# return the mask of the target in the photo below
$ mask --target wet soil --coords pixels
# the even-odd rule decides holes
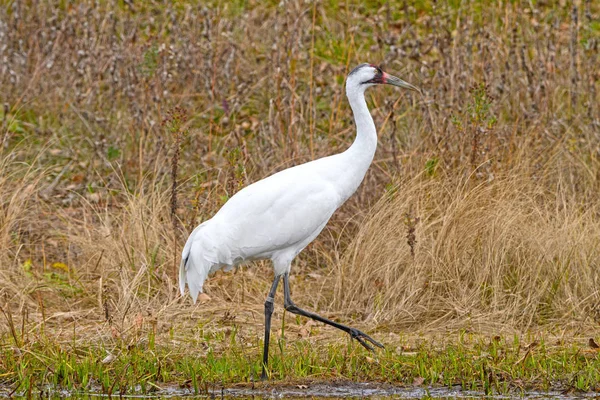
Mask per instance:
[[[150,398],[155,399],[159,398],[172,399],[187,398],[232,400],[249,399],[292,399],[296,400],[307,399],[369,399],[373,400],[394,399],[422,399],[426,398],[447,399],[454,398],[519,399],[559,399],[564,400],[600,398],[600,393],[567,393],[555,391],[547,392],[532,391],[528,392],[515,392],[507,394],[486,395],[482,392],[464,390],[460,387],[403,387],[382,383],[375,383],[337,382],[327,382],[288,384],[278,384],[264,383],[231,385],[227,387],[204,387],[205,394],[197,395],[191,388],[169,387],[160,389],[151,395],[121,395],[115,392],[111,397],[104,394],[85,393],[87,394],[49,390],[38,395],[47,398],[84,398],[88,399],[100,397],[105,398]],[[9,397],[9,392],[0,388],[0,397]],[[24,394],[17,395],[13,394],[10,398],[27,398]]]

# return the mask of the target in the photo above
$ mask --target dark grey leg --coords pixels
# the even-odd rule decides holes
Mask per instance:
[[[270,337],[271,319],[272,314],[274,309],[274,298],[280,279],[281,275],[275,277],[267,298],[264,305],[265,315],[265,334],[264,338],[263,359],[262,372],[261,376],[261,380],[264,380],[268,378],[266,370],[268,363],[268,357]]]
[[[335,322],[320,316],[314,313],[306,311],[296,306],[291,299],[289,285],[289,274],[285,273],[283,277],[284,285],[284,306],[286,310],[292,313],[310,318],[317,321],[330,325],[347,333],[354,339],[355,339],[364,347],[374,352],[374,348],[365,341],[367,341],[380,348],[384,348],[384,346],[370,337],[368,335],[357,329],[346,326]]]

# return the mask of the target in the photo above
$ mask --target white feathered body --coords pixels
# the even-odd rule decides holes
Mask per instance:
[[[221,268],[229,269],[244,262],[259,259],[272,259],[276,275],[285,273],[292,259],[318,236],[332,215],[356,189],[360,182],[344,180],[349,171],[339,159],[352,154],[342,153],[284,170],[246,187],[237,193],[211,218],[194,229],[183,250],[180,272],[180,285],[183,293],[186,281],[195,300],[201,291],[206,277]]]
[[[320,233],[332,215],[356,190],[362,181],[375,153],[377,138],[374,124],[364,99],[364,91],[368,85],[352,85],[349,80],[346,89],[357,127],[357,137],[352,146],[344,152],[286,169],[245,187],[228,200],[224,206],[210,219],[197,226],[188,239],[183,250],[180,268],[180,288],[183,295],[186,283],[194,300],[202,291],[204,282],[209,274],[223,268],[227,270],[247,261],[262,259],[272,259],[276,276],[287,272],[294,257]]]

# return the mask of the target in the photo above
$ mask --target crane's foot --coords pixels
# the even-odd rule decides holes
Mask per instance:
[[[374,351],[374,349],[367,341],[380,348],[385,348],[382,344],[376,341],[368,335],[363,332],[359,330],[351,327],[349,333],[353,339],[357,340],[362,346],[371,351]]]
[[[261,375],[261,381],[265,381],[269,379],[268,375],[265,369],[263,368]]]

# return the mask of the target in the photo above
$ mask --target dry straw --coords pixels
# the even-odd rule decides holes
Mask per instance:
[[[539,3],[493,3],[483,9],[475,2],[461,2],[457,8],[443,2],[391,2],[379,9],[347,4],[340,8],[292,0],[281,6],[259,3],[204,5],[81,1],[61,8],[47,2],[13,2],[0,10],[0,102],[3,106],[0,127],[0,301],[4,312],[0,326],[19,340],[21,332],[60,331],[69,323],[75,332],[109,340],[127,337],[147,321],[158,321],[160,331],[172,325],[206,323],[233,313],[240,322],[259,325],[271,267],[262,262],[233,274],[217,274],[206,286],[212,301],[196,306],[178,296],[173,269],[185,235],[175,235],[179,223],[186,232],[211,215],[240,187],[281,169],[345,149],[354,138],[354,129],[342,82],[349,67],[361,62],[383,62],[385,69],[423,88],[424,97],[383,90],[368,96],[379,134],[379,148],[372,166],[357,194],[339,211],[319,238],[303,252],[293,267],[294,297],[298,304],[333,317],[384,329],[458,327],[477,329],[555,327],[592,330],[598,323],[600,148],[598,96],[598,5],[592,1],[571,9]],[[187,110],[189,134],[172,138],[160,123],[177,107]]]

